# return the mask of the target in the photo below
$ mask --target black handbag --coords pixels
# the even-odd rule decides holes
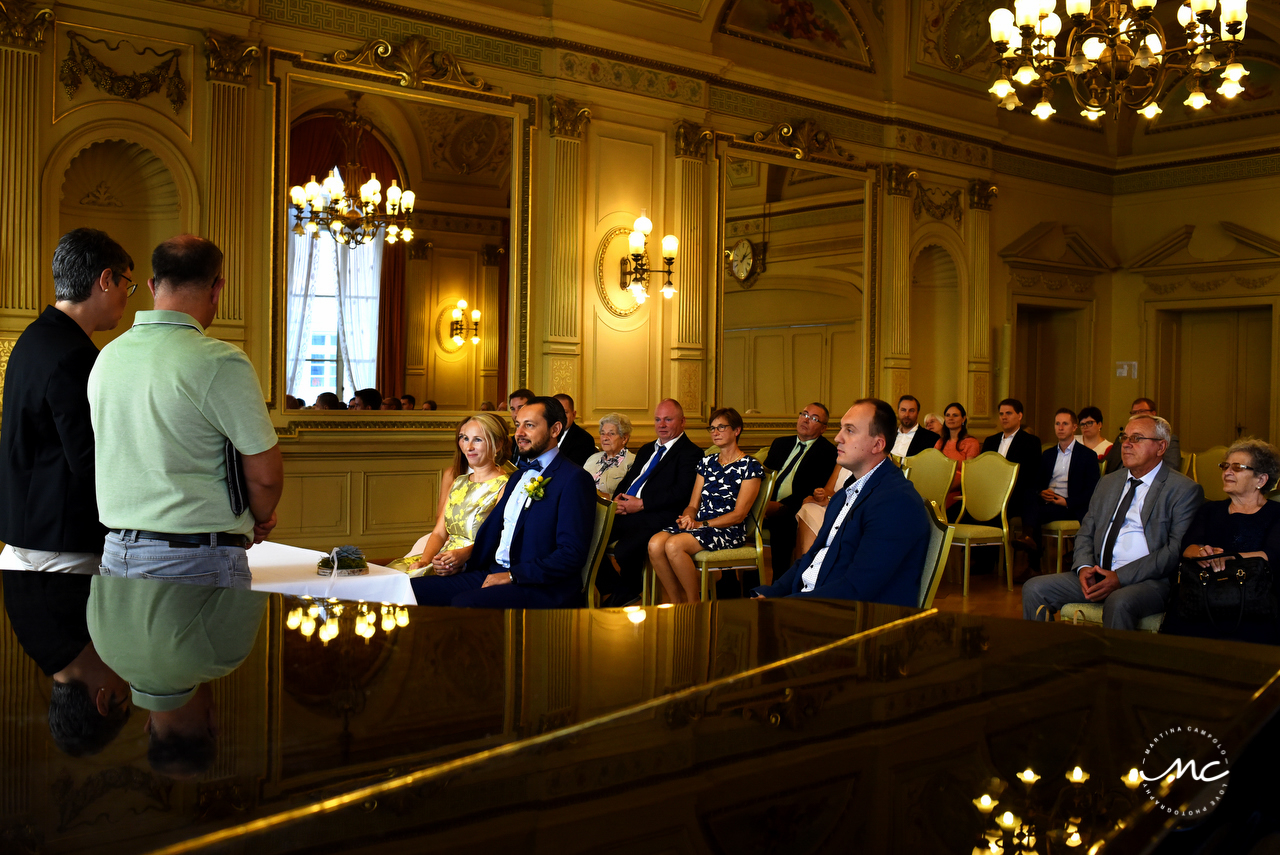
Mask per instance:
[[[248,493],[243,464],[243,457],[228,438],[224,445],[224,451],[227,486],[231,509],[234,515],[238,516],[244,512],[248,505]]]
[[[1179,566],[1176,613],[1180,619],[1197,622],[1206,620],[1212,625],[1229,629],[1238,627],[1243,623],[1276,622],[1279,611],[1273,577],[1267,561],[1261,557],[1243,558],[1237,553],[1224,552],[1211,557],[1227,560],[1222,571],[1200,566],[1201,559],[1184,558]]]

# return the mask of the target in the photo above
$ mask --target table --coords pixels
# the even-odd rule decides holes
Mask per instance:
[[[289,595],[389,603],[399,605],[416,605],[409,577],[401,572],[377,565],[370,565],[368,574],[360,576],[319,576],[316,571],[316,563],[325,553],[315,550],[267,541],[256,545],[246,552],[252,576],[252,589]],[[0,570],[22,570],[10,546],[6,545],[0,555]]]

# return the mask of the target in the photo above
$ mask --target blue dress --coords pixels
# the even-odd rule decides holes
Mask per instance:
[[[720,466],[718,452],[700,459],[696,471],[704,479],[699,505],[695,519],[701,522],[730,513],[737,505],[738,497],[743,481],[751,479],[762,479],[764,474],[763,465],[755,458],[747,454],[724,467]],[[739,548],[746,544],[748,534],[747,521],[732,526],[718,528],[704,527],[688,531],[705,550],[716,550]],[[663,530],[679,534],[680,529],[674,524]]]

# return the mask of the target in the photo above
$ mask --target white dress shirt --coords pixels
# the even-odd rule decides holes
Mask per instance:
[[[899,430],[893,447],[891,453],[900,458],[905,456],[915,435],[919,428],[918,424],[908,432],[903,432]]]
[[[866,481],[884,462],[883,460],[866,474],[845,488],[846,494],[846,499],[831,528],[824,546],[816,553],[812,562],[802,575],[802,592],[812,591],[816,584],[825,556],[835,539]]]
[[[519,475],[509,480],[507,488],[510,492],[505,507],[503,517],[503,528],[495,555],[495,562],[506,570],[511,567],[510,549],[519,518],[526,506],[531,503],[531,498],[527,494],[526,486],[534,477],[541,476],[559,453],[559,447],[553,445],[536,459],[541,465],[541,470],[529,469],[519,470]]]
[[[1143,506],[1151,485],[1163,465],[1162,461],[1140,479],[1134,498],[1122,523],[1112,554],[1111,566],[1103,569],[1115,571],[1132,562],[1149,554],[1149,549],[1143,528],[1142,517]],[[1128,480],[1115,506],[1109,509],[1109,515],[1113,517],[1129,487]],[[1109,523],[1099,544],[1105,544],[1111,527]],[[1098,545],[1098,558],[1101,558],[1101,545]]]
[[[1016,429],[1012,434],[1004,435],[1002,434],[999,444],[998,453],[1007,459],[1009,448],[1014,437],[1018,432]]]
[[[801,464],[803,457],[817,439],[801,440],[797,437],[797,443],[779,471],[786,472],[786,476],[778,485],[774,493],[776,500],[781,501],[791,496],[794,477]]]
[[[658,447],[665,448],[668,453],[672,447],[683,435],[683,431],[681,434],[665,442],[655,441],[655,448],[650,458],[645,465],[646,469],[656,468],[657,463],[654,462],[658,455]],[[640,489],[630,495],[636,498],[641,498],[644,489],[648,484],[648,478],[640,485]],[[646,470],[642,470],[642,474]]]
[[[1057,454],[1051,478],[1049,484],[1049,489],[1064,499],[1068,497],[1068,476],[1072,453],[1077,444],[1074,440],[1068,445],[1066,451],[1062,451],[1061,444],[1057,448]]]

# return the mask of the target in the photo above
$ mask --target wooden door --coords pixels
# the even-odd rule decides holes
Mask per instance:
[[[1086,340],[1084,310],[1018,306],[1014,373],[1011,395],[1024,403],[1024,428],[1047,442],[1053,442],[1053,416],[1057,409],[1067,407],[1077,410],[1088,403],[1082,400],[1086,378],[1081,369],[1079,359],[1081,343]]]
[[[1252,308],[1181,312],[1179,319],[1177,374],[1177,402],[1174,426],[1184,452],[1199,451],[1217,445],[1228,445],[1241,436],[1268,437],[1270,432],[1271,308]]]

